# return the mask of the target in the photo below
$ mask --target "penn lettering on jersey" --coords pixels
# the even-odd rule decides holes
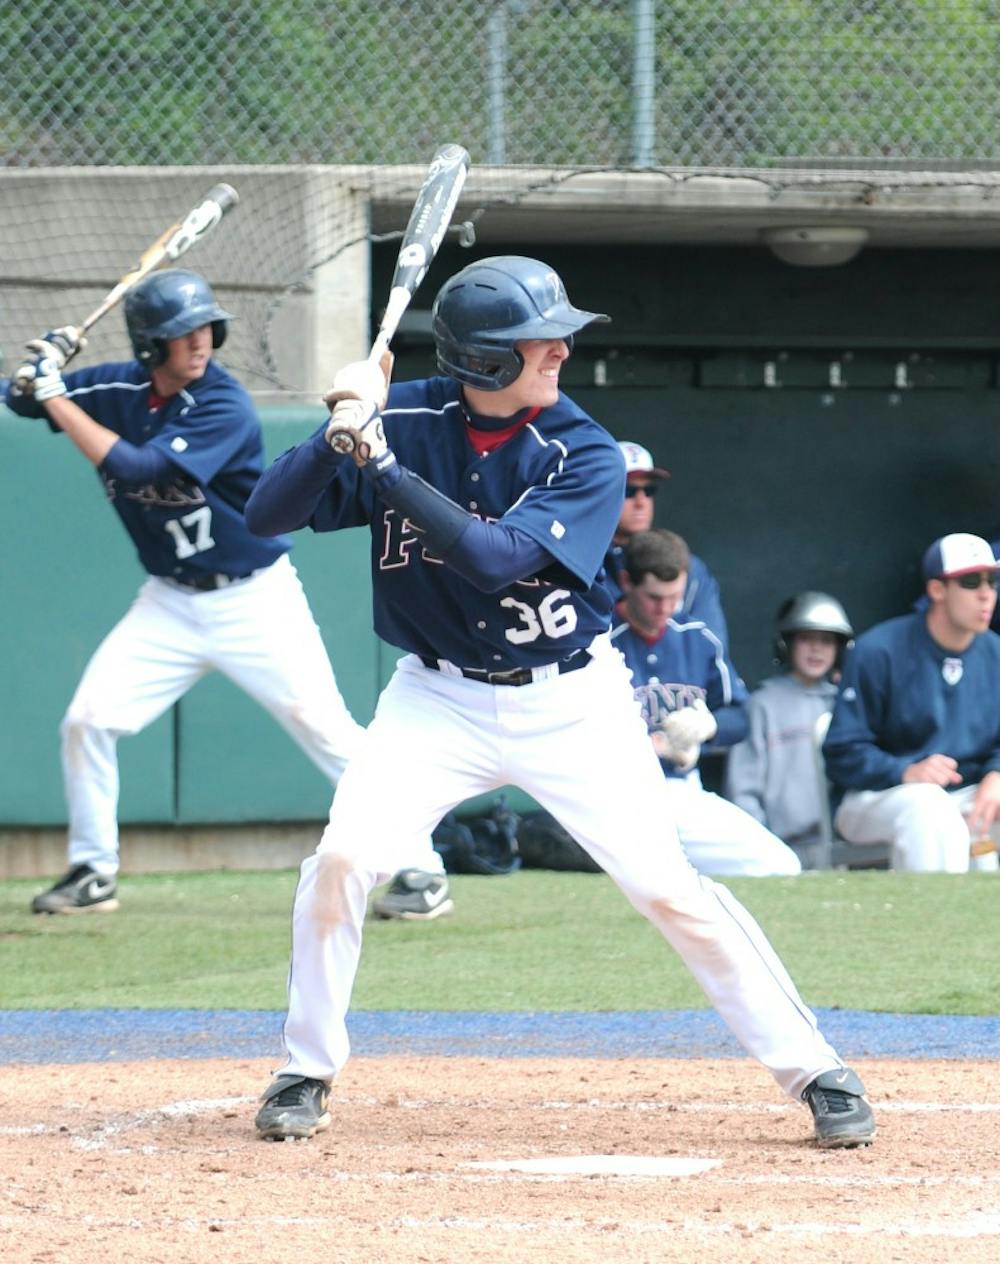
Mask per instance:
[[[743,739],[748,731],[745,705],[749,696],[745,684],[732,663],[721,639],[700,620],[669,619],[659,637],[652,639],[642,636],[627,621],[616,625],[611,630],[612,644],[621,652],[632,675],[633,686],[648,728],[651,732],[660,726],[665,714],[702,700],[718,722],[718,731],[714,739],[706,744],[706,749],[725,748]],[[666,776],[685,776],[667,761],[661,761]]]

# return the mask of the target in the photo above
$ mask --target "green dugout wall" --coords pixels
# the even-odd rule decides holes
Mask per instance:
[[[4,617],[0,626],[0,670],[4,721],[0,729],[0,826],[50,825],[64,822],[57,726],[89,656],[132,599],[144,575],[92,469],[62,436],[51,435],[43,424],[23,421],[0,407],[0,452],[6,493],[0,504],[0,521],[7,544],[1,559]],[[217,673],[203,680],[173,710],[140,735],[121,741],[121,821],[147,824],[322,819],[331,799],[329,784],[270,717]],[[297,535],[292,555],[306,587],[348,705],[362,723],[370,719],[381,680],[387,677],[396,656],[371,634],[367,534],[353,530],[330,536]],[[270,458],[307,435],[323,414],[322,408],[267,412],[266,441]]]
[[[955,529],[995,536],[998,513],[997,264],[985,251],[868,251],[843,268],[803,270],[780,264],[761,249],[559,247],[521,244],[478,249],[477,253],[537,253],[562,271],[576,304],[612,313],[614,323],[583,334],[564,374],[564,388],[617,436],[644,442],[674,475],[657,501],[657,523],[680,531],[718,574],[731,627],[734,659],[751,686],[770,671],[773,610],[784,597],[804,587],[823,587],[841,596],[858,630],[907,608],[919,592],[918,557],[931,538]],[[94,474],[65,440],[0,409],[2,619],[0,623],[0,827],[60,824],[65,820],[58,757],[58,723],[88,656],[131,599],[143,575]],[[273,721],[225,680],[211,676],[144,734],[121,742],[122,822],[151,824],[320,820],[329,806],[326,782]],[[354,530],[333,536],[297,535],[293,552],[348,704],[364,723],[396,655],[371,634],[367,535]],[[416,309],[397,341],[397,377],[412,377],[432,370],[427,310]],[[262,410],[269,456],[306,436],[323,414],[319,409]],[[449,244],[417,299],[426,305],[443,278],[475,256]],[[386,293],[395,245],[375,248],[373,293]]]

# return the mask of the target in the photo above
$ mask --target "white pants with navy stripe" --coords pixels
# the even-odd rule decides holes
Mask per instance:
[[[153,576],[142,585],[130,609],[102,642],[87,667],[61,725],[63,773],[69,816],[69,865],[85,863],[104,875],[119,870],[117,738],[142,731],[211,671],[221,671],[269,712],[335,786],[365,733],[347,710],[298,576],[286,555],[266,569],[243,581],[210,592],[191,592]]]
[[[342,1068],[350,1052],[345,1020],[358,963],[368,893],[405,863],[444,814],[464,800],[509,783],[521,787],[555,815],[677,951],[745,1049],[769,1068],[783,1089],[796,1097],[814,1077],[841,1064],[758,925],[726,889],[695,872],[685,857],[671,822],[665,782],[634,697],[629,673],[606,638],[598,638],[594,661],[582,670],[521,687],[493,686],[428,670],[413,656],[402,659],[382,696],[364,744],[341,780],[318,851],[303,862],[294,908],[288,1015],[284,1032],[288,1061],[280,1072],[329,1080]]]

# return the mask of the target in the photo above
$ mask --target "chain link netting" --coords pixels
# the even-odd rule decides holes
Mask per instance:
[[[474,165],[458,215],[488,239],[500,241],[512,207],[538,221],[582,202],[605,210],[617,201],[649,216],[685,203],[684,184],[719,177],[748,198],[808,207],[838,196],[854,205],[935,199],[936,211],[962,198],[981,215],[1000,197],[1000,90],[997,86],[1000,0],[459,0],[128,0],[29,0],[6,6],[0,28],[0,345],[11,363],[26,338],[89,313],[151,241],[220,178],[236,185],[242,205],[188,263],[210,276],[226,306],[239,313],[224,358],[259,393],[314,398],[332,366],[360,352],[344,331],[366,322],[369,245],[401,231],[431,154],[445,140],[465,145]],[[119,314],[101,323],[87,357],[130,354]]]
[[[9,166],[405,163],[420,161],[443,138],[461,138],[477,164],[637,166],[763,166],[802,163],[992,164],[1000,162],[1000,90],[996,71],[1000,29],[1000,3],[990,0],[507,0],[229,0],[29,0],[6,8],[0,34],[0,72],[6,105],[0,117],[0,163]]]

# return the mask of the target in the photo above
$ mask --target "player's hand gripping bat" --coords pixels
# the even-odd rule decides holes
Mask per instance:
[[[468,172],[471,157],[462,146],[447,143],[436,151],[415,201],[402,240],[384,313],[366,363],[374,385],[376,368],[387,386],[392,362],[389,346],[403,315],[437,253],[449,225]],[[378,403],[384,389],[373,395],[372,387],[364,391],[366,374],[360,363],[342,370],[324,401],[333,408],[341,402],[339,418],[335,412],[326,439],[340,452],[352,453],[357,443],[358,409],[348,405],[361,399]]]
[[[119,303],[130,290],[153,271],[178,259],[212,230],[239,200],[235,189],[225,183],[218,183],[180,220],[171,225],[144,251],[135,267],[125,273],[94,310],[77,326],[65,326],[46,337],[50,345],[56,348],[60,369],[84,346],[87,331]],[[29,390],[33,376],[31,363],[22,366],[14,376],[15,387],[23,391]],[[28,344],[30,350],[37,350],[32,344]]]

